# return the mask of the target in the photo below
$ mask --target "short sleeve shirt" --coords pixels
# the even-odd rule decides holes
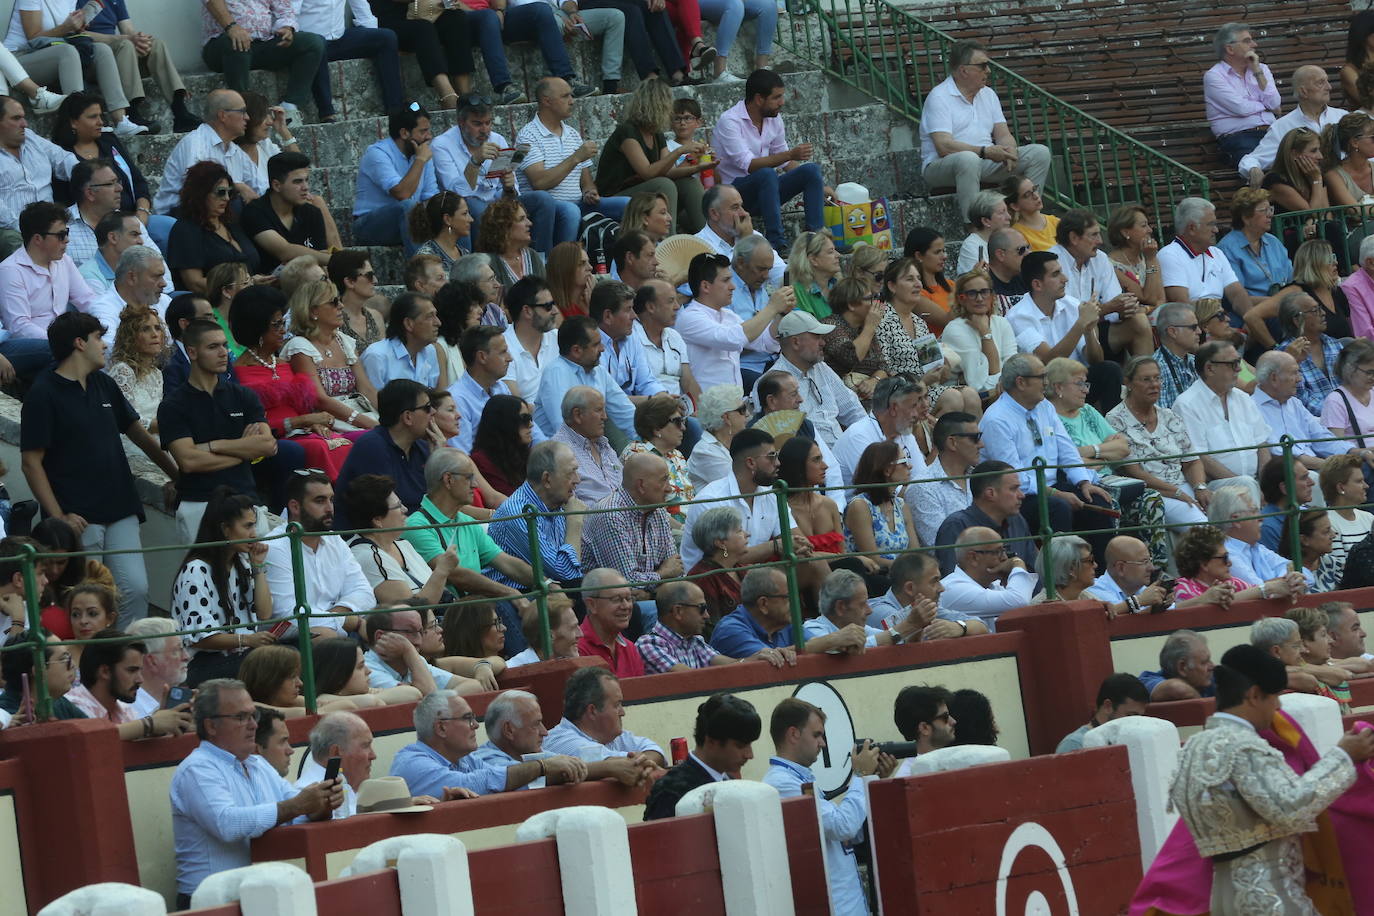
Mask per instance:
[[[1229,260],[1220,248],[1214,246],[1202,253],[1196,253],[1180,240],[1176,239],[1159,250],[1158,259],[1164,287],[1184,287],[1188,292],[1188,300],[1195,300],[1199,298],[1222,298],[1225,288],[1238,280]]]
[[[993,145],[992,131],[995,125],[1007,122],[998,96],[990,87],[983,87],[970,103],[949,77],[933,89],[929,94],[923,107],[920,125],[923,168],[940,158],[930,134],[938,132],[950,134],[956,141],[981,146]]]
[[[475,520],[460,511],[451,517],[444,515],[426,495],[421,501],[419,509],[407,518],[404,539],[409,542],[427,563],[455,543],[459,566],[463,568],[478,571],[490,565],[502,551],[482,525],[471,523]],[[453,526],[449,527],[423,528],[429,525]]]
[[[292,226],[287,229],[272,206],[270,195],[264,195],[244,206],[241,218],[244,233],[256,243],[256,237],[263,232],[275,231],[290,244],[303,246],[322,251],[327,248],[325,224],[321,211],[314,204],[306,203],[295,208]],[[266,249],[258,247],[262,262],[259,270],[263,273],[270,273],[281,263]]]
[[[157,413],[160,443],[165,450],[177,439],[189,438],[195,443],[241,438],[246,427],[253,423],[267,421],[257,393],[239,384],[220,380],[211,394],[186,383],[166,393]],[[213,472],[183,473],[178,481],[178,492],[184,500],[195,502],[208,501],[217,486],[226,485],[238,493],[253,494],[255,489],[250,463],[242,462],[236,466]]]
[[[85,387],[50,368],[40,374],[23,400],[21,415],[21,451],[44,450],[43,467],[62,511],[79,514],[92,524],[110,524],[133,514],[143,521],[143,510],[122,444],[121,434],[140,419],[111,376],[96,371],[87,377]]]

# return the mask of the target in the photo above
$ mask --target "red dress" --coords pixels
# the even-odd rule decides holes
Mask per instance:
[[[273,433],[279,438],[285,437],[284,420],[318,411],[318,394],[314,379],[308,375],[294,373],[287,361],[279,360],[270,368],[240,360],[233,367],[238,381],[258,395]],[[361,430],[348,433],[335,433],[333,438],[345,440],[339,445],[331,449],[327,440],[313,433],[292,435],[291,439],[304,448],[307,467],[321,469],[333,481],[338,475],[351,449],[351,440],[362,434]]]

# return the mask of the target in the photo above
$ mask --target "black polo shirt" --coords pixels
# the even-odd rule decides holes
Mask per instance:
[[[265,414],[258,396],[251,390],[239,384],[220,379],[211,394],[187,383],[166,393],[157,414],[161,445],[165,450],[177,439],[189,438],[197,444],[215,440],[241,438],[247,426],[256,422],[265,422]],[[249,461],[214,472],[182,474],[178,482],[178,492],[182,499],[193,502],[207,502],[215,488],[224,484],[240,494],[254,495],[255,487]]]
[[[292,225],[288,230],[272,206],[269,193],[263,195],[244,206],[240,220],[245,232],[256,243],[257,235],[269,231],[276,231],[290,244],[299,245],[323,251],[328,248],[324,218],[318,207],[308,202],[295,208]],[[280,263],[267,249],[258,247],[261,257],[260,271],[264,273],[271,273]]]
[[[59,374],[51,367],[41,371],[23,400],[21,414],[20,447],[23,451],[44,450],[43,466],[57,502],[65,513],[76,513],[92,524],[111,524],[134,514],[143,521],[143,512],[120,436],[140,418],[110,376],[98,371],[87,377],[85,386]]]
[[[417,511],[421,500],[425,494],[424,468],[431,451],[429,442],[423,439],[415,441],[408,452],[403,452],[393,439],[388,429],[379,425],[369,430],[355,440],[335,483],[335,530],[343,531],[368,524],[364,519],[351,524],[341,498],[353,478],[366,474],[378,474],[387,476],[394,482],[396,495],[409,512]]]

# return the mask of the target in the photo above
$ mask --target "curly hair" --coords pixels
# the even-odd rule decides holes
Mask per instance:
[[[236,341],[245,347],[256,346],[266,333],[275,317],[286,314],[286,297],[276,288],[258,285],[246,289],[236,297],[234,307],[229,316],[230,327]]]
[[[144,324],[150,319],[162,330],[162,324],[155,310],[147,306],[131,305],[126,307],[121,311],[112,351],[112,359],[116,362],[122,362],[130,366],[138,378],[158,369],[162,353],[152,356],[138,352],[136,339],[143,329]]]
[[[220,181],[228,182],[232,188],[233,180],[228,171],[219,162],[201,161],[192,165],[187,171],[180,195],[180,208],[181,218],[186,219],[203,228],[208,228],[208,212],[207,199]],[[228,225],[234,223],[236,218],[232,207],[227,207],[220,219],[223,224]]]
[[[499,255],[504,253],[512,226],[527,214],[518,197],[512,196],[503,196],[492,203],[484,212],[479,231],[478,251]]]
[[[525,480],[531,445],[523,443],[520,438],[521,414],[528,410],[526,403],[520,398],[513,395],[495,395],[488,400],[477,423],[473,439],[472,453],[482,452],[498,467],[505,471],[507,480],[517,486]]]
[[[440,322],[440,336],[451,346],[457,347],[464,331],[478,323],[485,308],[485,295],[476,284],[462,281],[450,280],[436,291],[433,300]]]
[[[639,131],[660,134],[670,129],[673,99],[671,91],[667,84],[657,77],[651,77],[641,81],[628,100],[622,113],[621,121]]]
[[[637,406],[634,417],[634,429],[640,439],[647,442],[652,439],[653,435],[670,423],[672,417],[681,411],[681,404],[675,396],[667,393],[659,393],[644,400]]]
[[[53,119],[51,141],[57,145],[70,151],[76,143],[76,133],[71,123],[80,117],[90,106],[100,106],[103,114],[105,107],[101,96],[89,92],[79,91],[70,94],[63,100]]]
[[[1243,187],[1234,192],[1229,209],[1233,226],[1239,227],[1258,210],[1269,202],[1269,192],[1262,188]]]
[[[1188,530],[1175,546],[1175,558],[1179,575],[1186,578],[1194,578],[1212,557],[1217,549],[1225,543],[1226,536],[1220,528],[1212,525],[1198,525]]]

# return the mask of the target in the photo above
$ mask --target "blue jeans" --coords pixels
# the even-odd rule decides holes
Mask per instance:
[[[418,201],[415,197],[404,201],[392,201],[375,210],[353,215],[353,244],[361,246],[376,246],[403,245],[408,258],[419,247],[411,239],[408,228],[408,214]]]
[[[48,341],[44,339],[10,338],[0,342],[0,354],[12,364],[19,379],[26,383],[51,362],[52,357]]]
[[[551,248],[560,242],[577,240],[580,221],[580,213],[573,204],[571,210],[560,207],[550,194],[541,190],[518,195],[532,223],[531,237],[532,247],[543,255],[547,255]],[[478,238],[481,217],[491,202],[477,197],[467,197],[472,223],[469,239],[458,241],[464,247],[474,251],[473,243]]]
[[[325,42],[325,55],[316,74],[312,90],[321,117],[335,115],[327,62],[356,59],[371,59],[375,61],[384,107],[388,112],[403,105],[403,95],[397,37],[391,30],[348,27],[340,38]]]
[[[563,200],[556,200],[552,203],[556,209],[556,225],[560,227],[575,226],[573,240],[577,239],[582,216],[592,213],[599,213],[617,221],[622,220],[630,198],[626,197],[604,197],[595,205],[589,205],[582,201],[575,202]]]
[[[537,43],[551,75],[571,79],[575,77],[552,6],[545,3],[528,3],[520,6],[507,8],[503,27],[495,11],[489,9],[468,11],[467,16],[479,47],[492,85],[499,90],[510,84],[512,80],[504,46],[506,42],[531,41]]]
[[[740,27],[745,19],[757,19],[755,53],[761,55],[771,55],[774,36],[777,26],[778,8],[774,0],[699,0],[700,14],[703,20],[715,22],[718,26],[716,47],[719,54],[727,56],[732,48]]]
[[[112,574],[118,593],[118,627],[124,631],[135,621],[148,616],[148,579],[143,555],[139,553],[105,553],[101,558]],[[90,524],[83,530],[80,541],[82,549],[105,551],[137,550],[141,548],[140,523],[137,515],[130,515],[107,524]]]
[[[811,161],[780,174],[775,168],[762,168],[733,182],[734,187],[740,192],[745,208],[753,212],[761,212],[764,224],[764,235],[776,250],[785,247],[781,218],[781,205],[799,194],[804,194],[805,222],[808,232],[824,228],[824,183],[819,166]]]
[[[1267,128],[1259,127],[1240,131],[1217,138],[1217,145],[1220,150],[1231,162],[1234,166],[1238,167],[1241,159],[1255,149],[1267,131]]]

